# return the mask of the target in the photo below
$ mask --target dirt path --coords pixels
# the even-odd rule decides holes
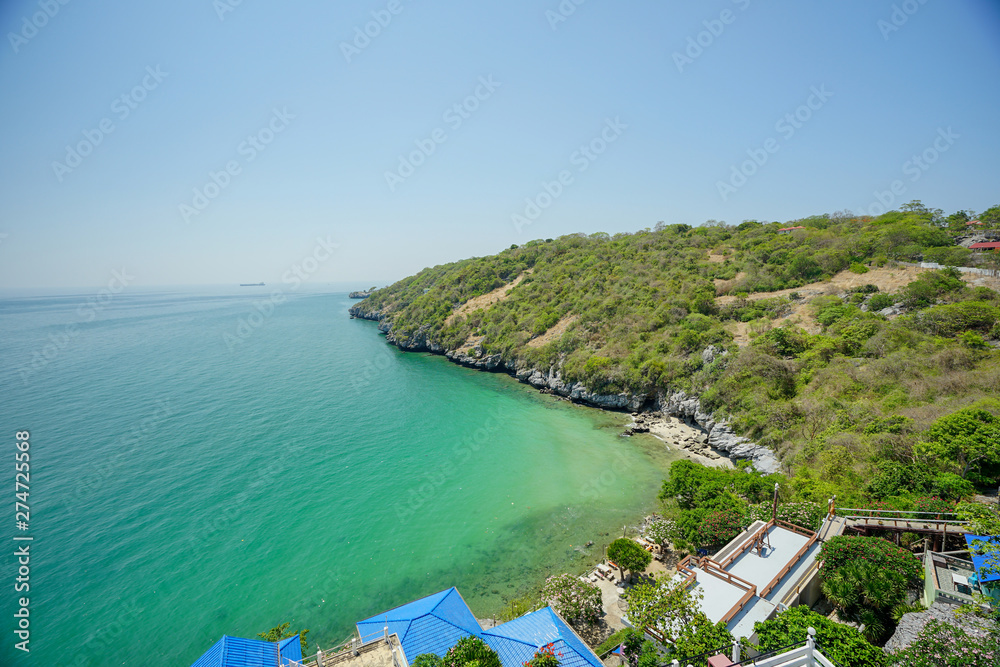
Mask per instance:
[[[532,272],[531,268],[515,278],[511,283],[502,286],[490,292],[470,299],[455,310],[445,321],[445,325],[449,324],[457,317],[505,300],[509,296],[509,292],[515,287],[522,282],[524,278]]]
[[[529,341],[526,346],[536,348],[558,339],[578,318],[574,313],[563,317],[554,325],[543,334]]]

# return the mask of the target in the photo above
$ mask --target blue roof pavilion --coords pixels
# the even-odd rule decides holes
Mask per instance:
[[[1000,537],[994,536],[983,536],[966,534],[965,539],[970,551],[979,582],[984,583],[992,582],[1000,580],[1000,572],[986,572],[985,568],[990,565],[1000,570],[1000,554],[980,555],[974,544],[974,541],[981,541],[989,543],[995,546],[1000,550]]]
[[[397,633],[407,659],[411,661],[419,654],[432,653],[442,657],[459,639],[468,636],[479,636],[483,630],[455,587],[446,590],[417,600],[357,623],[357,628],[362,641],[366,642],[385,634],[386,626],[389,634]]]
[[[293,661],[302,662],[301,645],[299,635],[277,642],[269,642],[261,640],[224,636],[194,663],[191,667],[283,667]]]
[[[482,632],[481,638],[498,653],[504,667],[519,667],[531,659],[537,650],[551,643],[555,653],[559,658],[560,667],[603,667],[602,663],[593,652],[551,607],[546,607]]]

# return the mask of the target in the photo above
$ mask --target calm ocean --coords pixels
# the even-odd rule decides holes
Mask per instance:
[[[581,571],[627,523],[652,506],[670,456],[653,438],[617,438],[626,417],[573,406],[503,376],[462,369],[440,357],[400,352],[384,342],[374,323],[349,319],[347,295],[321,292],[286,294],[284,302],[255,309],[270,288],[126,290],[107,303],[92,300],[94,292],[0,298],[0,338],[4,479],[0,537],[6,544],[0,577],[0,665],[188,665],[224,634],[250,637],[281,622],[310,629],[310,647],[328,646],[349,635],[354,621],[455,584],[481,618],[548,573]],[[15,431],[31,430],[30,528],[15,529],[14,502]],[[30,597],[30,655],[14,649],[15,613],[19,596]],[[30,593],[14,593],[18,570],[15,535],[30,536]]]

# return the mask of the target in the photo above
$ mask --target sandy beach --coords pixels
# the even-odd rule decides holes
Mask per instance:
[[[657,413],[632,413],[633,421],[626,429],[625,433],[649,433],[663,442],[668,448],[680,451],[688,458],[706,466],[733,468],[733,463],[728,457],[709,446],[707,434],[700,429],[691,426],[679,419]]]

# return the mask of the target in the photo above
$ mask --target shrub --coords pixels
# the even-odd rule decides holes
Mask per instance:
[[[844,566],[853,563],[867,561],[877,566],[902,573],[910,584],[922,580],[922,567],[920,561],[912,554],[881,538],[861,536],[836,536],[823,543],[818,558],[821,562],[820,575],[825,578]]]
[[[820,651],[828,658],[842,667],[881,667],[887,665],[887,660],[883,652],[868,642],[856,629],[833,621],[812,611],[804,605],[785,610],[769,621],[755,623],[754,629],[758,636],[758,648],[762,651],[774,650],[793,644],[803,642],[808,638],[807,629],[812,626],[816,631],[816,644]]]
[[[743,515],[735,510],[716,510],[705,516],[698,531],[698,537],[700,544],[708,546],[721,545],[727,543],[739,534],[743,527],[745,522]]]
[[[955,473],[945,473],[941,473],[934,477],[931,488],[933,493],[943,498],[951,500],[958,500],[972,496],[975,492],[975,486]]]
[[[915,500],[915,510],[921,513],[918,518],[927,519],[932,519],[939,515],[953,512],[955,508],[955,503],[946,501],[937,496],[922,496]]]
[[[573,624],[593,624],[598,622],[602,614],[602,600],[600,588],[593,584],[585,582],[576,577],[569,574],[563,574],[558,576],[548,577],[542,589],[542,597],[547,601],[568,621]]]
[[[816,502],[799,502],[797,503],[782,503],[778,505],[777,518],[782,521],[811,530],[817,530],[827,512],[827,507]],[[757,520],[770,521],[772,516],[774,504],[767,502],[749,507],[748,517],[750,521]]]
[[[866,274],[869,270],[865,265],[855,262],[849,266],[850,271],[856,274]]]
[[[427,653],[416,656],[416,657],[411,664],[411,667],[443,667],[443,662],[442,658],[432,653]]]
[[[560,661],[563,653],[555,651],[553,643],[550,643],[536,650],[536,651],[531,659],[523,663],[524,667],[559,667]]]
[[[658,544],[666,544],[671,542],[678,537],[678,529],[676,523],[661,517],[657,517],[651,521],[645,532],[646,537],[651,541]]]
[[[966,301],[958,303],[936,306],[927,309],[915,315],[913,321],[915,326],[919,329],[935,335],[946,336],[953,336],[961,332],[973,330],[988,333],[1000,318],[1000,310],[986,302],[978,301]]]
[[[905,649],[890,655],[889,659],[891,667],[994,667],[1000,659],[1000,635],[990,633],[983,636],[975,636],[954,625],[936,620],[930,620],[919,633],[915,641]]]
[[[502,667],[498,654],[481,639],[471,636],[460,638],[457,643],[448,650],[443,659],[443,667]]]
[[[871,296],[868,302],[869,311],[876,312],[891,306],[895,303],[895,298],[889,294],[879,293]]]

